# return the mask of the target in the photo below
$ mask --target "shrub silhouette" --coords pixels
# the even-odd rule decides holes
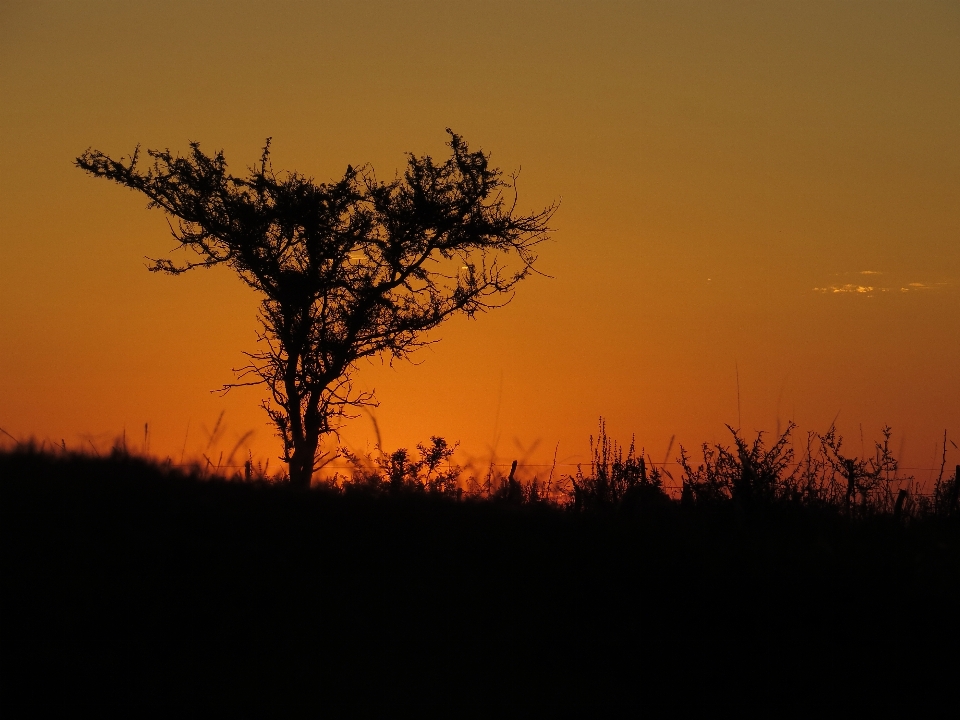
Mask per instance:
[[[415,459],[408,449],[402,447],[388,454],[378,447],[376,457],[362,457],[342,447],[339,453],[348,459],[354,467],[350,485],[375,491],[397,493],[407,491],[418,491],[450,496],[457,496],[460,489],[460,467],[450,462],[457,445],[450,445],[443,437],[433,436],[428,444],[421,443],[416,446],[420,457]]]
[[[901,509],[906,495],[902,494],[900,484],[913,479],[898,475],[899,463],[890,451],[889,442],[892,432],[888,425],[881,428],[884,438],[883,443],[875,443],[875,455],[870,458],[847,457],[842,451],[842,439],[833,427],[820,439],[826,463],[843,481],[842,508],[847,515],[855,513],[862,515],[893,511],[899,501]]]
[[[805,458],[799,463],[794,463],[795,453],[789,442],[795,426],[792,422],[771,447],[765,447],[762,431],[752,443],[747,443],[736,430],[727,426],[734,438],[734,447],[702,445],[702,463],[694,467],[685,449],[681,447],[679,461],[683,470],[681,501],[686,504],[706,505],[731,502],[744,509],[752,509],[777,503],[788,503],[820,508],[831,508],[851,517],[890,513],[900,517],[910,508],[919,509],[922,505],[911,500],[909,489],[915,478],[899,474],[899,464],[888,446],[892,430],[887,425],[882,429],[884,440],[875,444],[874,456],[867,458],[848,457],[843,451],[843,438],[832,428],[822,435],[809,434]]]
[[[946,517],[955,517],[960,516],[960,465],[956,465],[954,477],[943,480],[941,475],[936,482],[933,501],[935,515]]]
[[[729,499],[747,508],[769,503],[788,494],[793,485],[795,472],[787,472],[794,458],[793,450],[788,444],[795,425],[791,423],[770,448],[765,448],[762,431],[750,445],[740,437],[739,431],[727,426],[734,438],[734,449],[718,445],[712,448],[705,443],[702,447],[703,463],[695,468],[691,466],[689,457],[681,445],[680,451],[680,463],[684,473],[682,480],[682,498],[689,503],[714,503]]]
[[[570,477],[572,485],[571,497],[573,509],[577,511],[607,510],[636,507],[645,504],[666,501],[667,497],[662,487],[662,473],[644,458],[644,450],[636,454],[635,439],[631,439],[631,443],[625,456],[621,447],[607,435],[605,421],[601,418],[596,442],[591,436],[591,453],[593,458],[590,475],[584,475],[579,466],[576,474]]]

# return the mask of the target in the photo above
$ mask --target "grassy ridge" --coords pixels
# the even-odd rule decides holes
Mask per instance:
[[[534,715],[563,714],[575,697],[595,713],[602,702],[635,701],[637,683],[673,698],[727,696],[737,687],[749,695],[773,681],[795,683],[788,697],[834,686],[811,681],[812,674],[875,682],[918,655],[890,649],[903,646],[954,645],[960,636],[960,521],[934,514],[895,519],[892,513],[846,514],[834,506],[798,502],[674,501],[620,477],[579,476],[579,500],[563,508],[507,483],[483,499],[368,478],[339,487],[297,490],[280,483],[229,481],[184,473],[121,453],[101,458],[21,449],[0,454],[0,642],[3,648],[2,698],[5,710],[24,703],[74,712],[78,707],[151,708],[162,717],[197,708],[269,716],[299,712],[303,703],[334,714],[393,713],[406,702],[446,714],[464,702],[481,718],[519,707]]]
[[[453,499],[440,493],[295,491],[281,485],[202,480],[131,457],[56,456],[27,451],[0,454],[4,639],[194,641],[454,640],[458,641],[582,639],[604,641],[706,641],[818,637],[829,643],[862,642],[890,632],[919,639],[957,632],[960,526],[954,518],[921,517],[906,524],[886,514],[854,519],[829,509],[775,503],[751,512],[734,503],[686,506],[676,501],[639,502],[627,512],[578,512],[541,503]]]

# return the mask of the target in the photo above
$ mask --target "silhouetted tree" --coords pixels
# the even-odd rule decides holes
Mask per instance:
[[[251,359],[234,385],[265,383],[271,394],[263,403],[282,440],[292,484],[308,487],[320,460],[330,454],[320,451],[321,438],[337,429],[351,407],[373,403],[372,393],[355,391],[351,379],[360,358],[376,356],[402,358],[428,342],[424,334],[455,313],[474,314],[509,302],[514,286],[530,273],[536,259],[533,247],[545,238],[555,205],[531,215],[516,214],[515,179],[490,166],[483,151],[471,152],[463,139],[448,129],[452,157],[440,163],[410,154],[404,175],[389,182],[378,181],[371,167],[348,168],[341,180],[326,185],[294,172],[274,173],[267,143],[259,163],[244,178],[229,174],[222,151],[209,157],[194,142],[187,157],[174,156],[169,150],[148,151],[153,166],[141,169],[138,148],[129,159],[116,160],[90,148],[75,161],[79,168],[143,193],[177,223],[170,229],[183,248],[192,249],[200,259],[178,265],[168,259],[151,259],[150,270],[176,275],[197,267],[228,266],[262,296],[260,351],[245,354]]]

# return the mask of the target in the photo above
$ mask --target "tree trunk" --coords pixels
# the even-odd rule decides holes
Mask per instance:
[[[284,383],[286,394],[285,408],[289,421],[289,435],[293,450],[288,462],[291,486],[301,488],[308,489],[312,478],[314,455],[309,445],[308,437],[304,427],[304,419],[301,414],[301,396],[296,381],[297,360],[299,354],[290,350],[293,343],[291,339],[282,340],[287,346],[289,354],[286,363]]]
[[[315,456],[315,446],[311,448],[306,440],[295,442],[294,451],[289,463],[290,481],[292,486],[305,489],[309,488],[311,483]]]

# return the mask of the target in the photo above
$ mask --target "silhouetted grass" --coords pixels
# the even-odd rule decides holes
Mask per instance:
[[[7,654],[49,648],[56,657],[86,658],[78,648],[123,646],[177,648],[179,658],[218,647],[340,646],[397,647],[429,642],[462,649],[496,642],[541,649],[557,642],[613,643],[635,647],[730,647],[750,643],[802,643],[837,649],[898,640],[959,638],[960,521],[952,512],[916,511],[908,517],[884,511],[852,512],[844,503],[796,492],[806,481],[801,471],[787,484],[775,450],[738,444],[736,453],[709,455],[700,469],[687,468],[684,499],[669,499],[633,447],[625,454],[601,435],[590,472],[577,474],[570,503],[549,502],[511,478],[484,495],[458,492],[439,479],[439,462],[412,470],[409,457],[387,457],[377,473],[368,468],[337,484],[302,491],[264,478],[239,482],[182,471],[119,452],[100,457],[20,447],[0,454],[0,527],[2,531],[2,641]],[[435,443],[421,449],[436,460],[446,448]]]

